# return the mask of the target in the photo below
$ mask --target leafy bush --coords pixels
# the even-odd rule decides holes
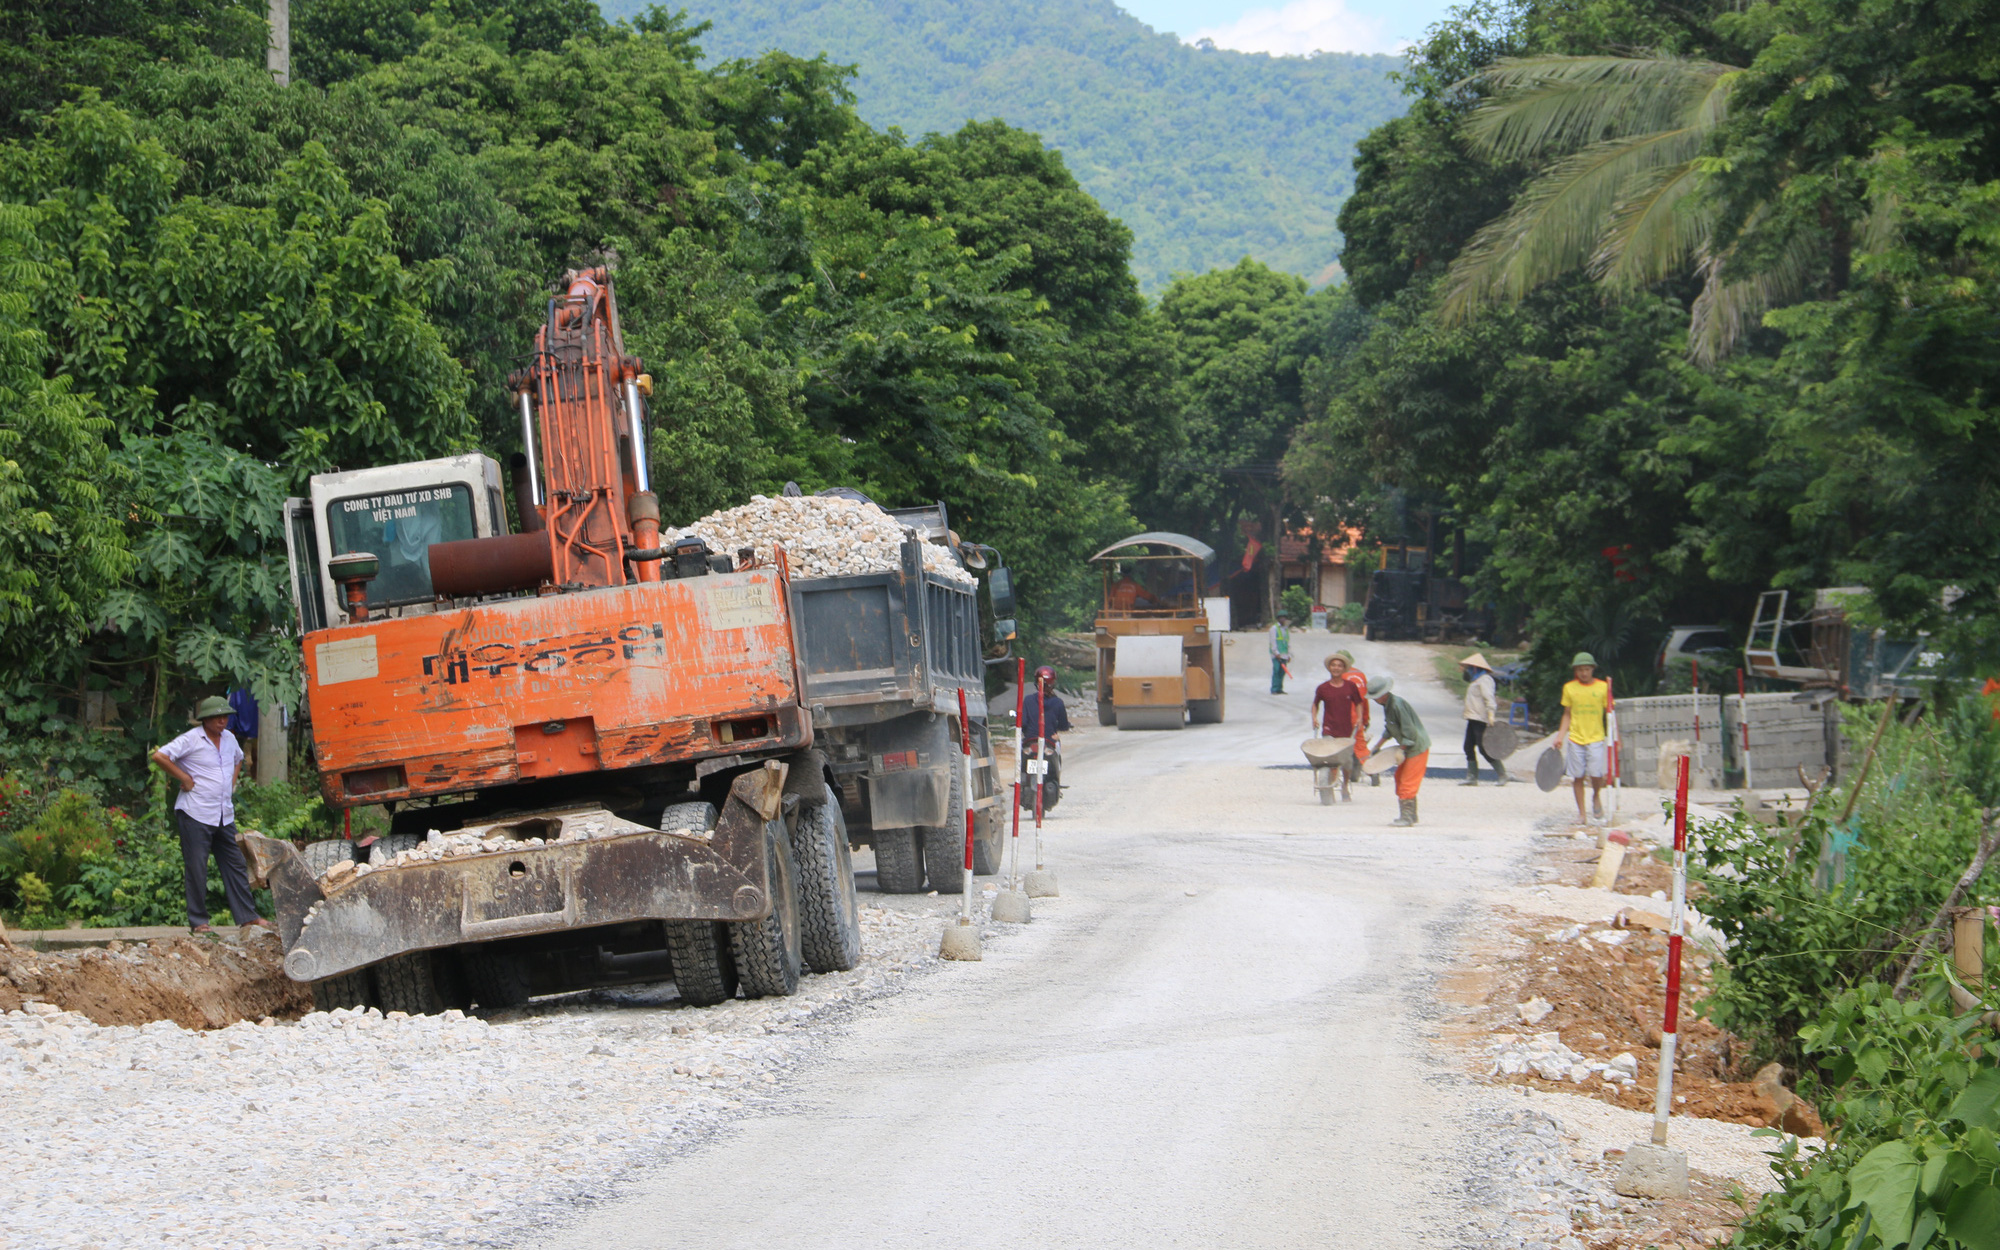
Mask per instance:
[[[1307,591],[1301,586],[1292,586],[1284,589],[1280,598],[1280,612],[1295,623],[1303,624],[1309,621],[1312,607],[1312,600]]]
[[[1892,979],[1919,928],[1929,920],[1973,855],[1982,825],[1981,803],[1966,785],[1968,754],[1994,733],[1990,720],[1969,722],[1953,718],[1914,727],[1890,726],[1849,823],[1838,824],[1848,789],[1825,791],[1798,829],[1766,827],[1744,819],[1705,826],[1696,873],[1707,895],[1702,908],[1731,942],[1730,956],[1704,1009],[1718,1026],[1752,1040],[1760,1051],[1796,1064],[1806,1056],[1798,1041],[1806,1025],[1847,988],[1875,977]],[[1853,712],[1846,730],[1862,748],[1874,731],[1871,708]]]
[[[14,880],[14,888],[19,900],[19,920],[24,929],[63,928],[63,918],[53,907],[54,892],[48,884],[33,872],[24,872]]]
[[[2000,1043],[1974,1035],[1986,1029],[1979,1015],[1947,1010],[1942,975],[1932,975],[1923,1000],[1899,1003],[1883,983],[1867,982],[1839,995],[1800,1038],[1823,1074],[1822,1113],[1840,1128],[1833,1145],[1818,1155],[1802,1159],[1795,1141],[1787,1142],[1773,1166],[1783,1188],[1766,1196],[1742,1226],[1733,1245],[1748,1247],[1830,1246],[1858,1250],[1910,1246],[1989,1250],[2000,1241]]]
[[[283,781],[261,784],[246,784],[240,787],[235,797],[238,829],[252,830],[271,838],[304,842],[340,836],[340,822],[338,814],[327,809],[321,797],[297,783]]]
[[[105,927],[184,924],[187,920],[182,859],[178,837],[154,828],[135,828],[116,853],[95,857],[83,867],[80,882],[63,893],[64,911],[88,927]],[[209,877],[209,913],[224,918],[228,913],[219,872],[211,870]]]
[[[79,882],[86,861],[112,851],[113,833],[108,812],[88,796],[74,790],[64,790],[27,826],[0,840],[0,882],[7,882],[17,897],[22,894],[20,881],[30,874],[49,889],[60,891]]]

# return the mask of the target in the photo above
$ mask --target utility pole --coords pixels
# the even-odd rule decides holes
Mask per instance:
[[[267,69],[280,87],[288,86],[290,77],[290,39],[289,0],[268,0],[269,43],[267,49]]]

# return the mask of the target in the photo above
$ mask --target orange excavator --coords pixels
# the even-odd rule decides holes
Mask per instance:
[[[858,964],[861,946],[848,846],[830,771],[801,702],[786,562],[710,551],[693,537],[663,549],[646,451],[647,374],[624,347],[612,278],[603,268],[570,272],[551,297],[527,367],[512,378],[525,444],[510,474],[520,529],[510,533],[497,462],[481,454],[316,476],[308,497],[287,502],[287,527],[317,771],[325,798],[336,810],[378,804],[392,812],[387,835],[295,846],[245,833],[255,873],[273,889],[288,976],[312,984],[319,1005],[418,1011],[516,1004],[537,993],[672,978],[689,1003],[794,992],[802,968],[831,972]]]

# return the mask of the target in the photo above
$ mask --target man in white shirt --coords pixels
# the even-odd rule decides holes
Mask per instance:
[[[190,928],[196,934],[212,933],[207,907],[207,863],[212,852],[221,872],[227,903],[237,924],[273,927],[256,912],[235,825],[233,794],[245,757],[234,735],[226,727],[233,710],[226,699],[212,696],[202,700],[196,710],[198,724],[153,753],[150,759],[180,784],[175,813],[183,855],[185,889]]]

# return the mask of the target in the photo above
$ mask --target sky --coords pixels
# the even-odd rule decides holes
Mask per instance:
[[[1391,53],[1399,51],[1446,12],[1447,0],[1158,0],[1119,0],[1122,7],[1156,30],[1173,33],[1190,43],[1208,37],[1218,46],[1241,51],[1301,55],[1316,51]]]

